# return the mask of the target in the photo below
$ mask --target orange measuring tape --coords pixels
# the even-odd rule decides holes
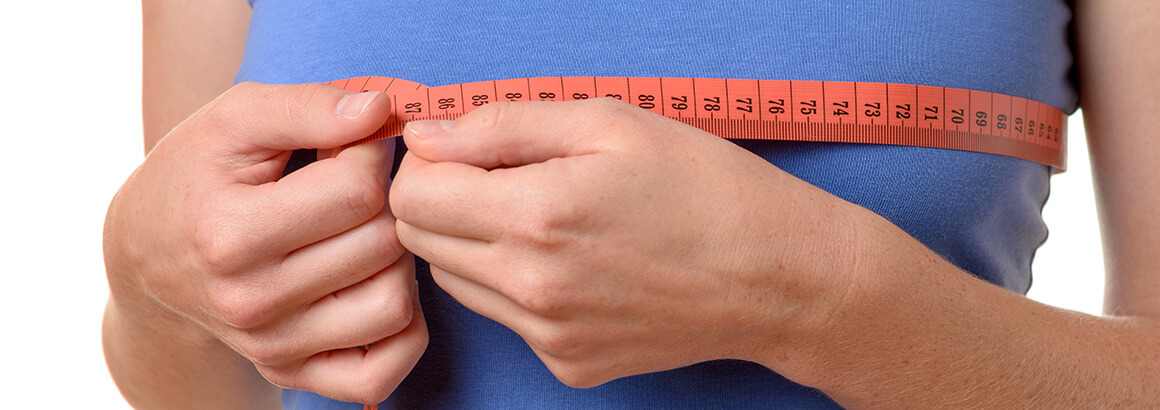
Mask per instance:
[[[1021,158],[1052,166],[1057,173],[1065,169],[1066,115],[1055,107],[1029,99],[990,92],[943,87],[894,83],[645,77],[543,77],[474,82],[431,87],[401,79],[372,76],[333,81],[327,84],[355,92],[380,91],[391,95],[395,117],[374,134],[350,145],[401,135],[405,122],[417,120],[451,120],[494,101],[568,101],[602,97],[615,98],[725,138],[885,144],[963,150]]]

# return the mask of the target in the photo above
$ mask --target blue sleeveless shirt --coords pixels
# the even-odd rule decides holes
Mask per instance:
[[[360,0],[354,1],[256,0],[244,60],[236,80],[275,83],[320,82],[370,74],[402,78],[431,86],[474,81],[537,76],[648,76],[889,82],[964,88],[1002,93],[1038,100],[1070,112],[1076,104],[1069,39],[1070,7],[1065,0],[983,1],[732,1],[728,2],[603,0],[535,2],[509,0],[432,2]],[[901,146],[754,141],[736,142],[799,178],[882,215],[957,266],[999,286],[1022,293],[1031,285],[1031,258],[1048,233],[1039,214],[1048,194],[1049,168],[1038,163],[989,154]],[[385,404],[385,408],[828,408],[837,406],[816,390],[800,386],[759,365],[737,361],[715,361],[664,372],[624,378],[590,389],[572,389],[557,381],[514,332],[463,307],[433,283],[424,263],[419,264],[421,302],[430,328],[431,344],[419,364]],[[361,408],[304,392],[286,391],[283,403],[288,408]]]

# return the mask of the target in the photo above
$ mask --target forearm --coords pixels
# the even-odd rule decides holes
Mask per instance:
[[[143,54],[142,91],[145,152],[150,151],[159,140],[184,119],[231,86],[242,59],[251,10],[245,1],[225,0],[142,0],[143,26]]]
[[[1092,165],[1092,173],[1104,247],[1104,258],[1108,274],[1105,295],[1105,312],[1114,315],[1160,314],[1160,252],[1156,251],[1160,238],[1160,213],[1155,210],[1160,197],[1160,118],[1160,83],[1155,80],[1160,68],[1160,49],[1154,40],[1160,37],[1160,7],[1154,2],[1100,0],[1076,2],[1076,49],[1080,96]]]
[[[1076,1],[1075,38],[1081,104],[1084,110],[1102,228],[1108,279],[1106,310],[1112,316],[1094,317],[1045,306],[978,281],[941,262],[904,235],[879,230],[896,248],[875,255],[919,255],[920,260],[879,259],[884,263],[869,270],[870,280],[854,293],[860,294],[832,324],[831,338],[817,340],[819,346],[810,357],[816,358],[818,385],[845,404],[893,403],[918,406],[935,403],[1022,408],[1055,408],[1160,407],[1160,260],[1156,251],[1160,221],[1155,205],[1160,198],[1160,146],[1157,139],[1158,84],[1154,77],[1160,61],[1160,49],[1152,41],[1160,31],[1155,23],[1160,11],[1153,2],[1105,1]]]
[[[830,317],[815,321],[822,324],[791,340],[777,352],[791,361],[765,359],[770,368],[788,368],[790,378],[821,389],[847,407],[908,407],[1095,408],[1160,405],[1160,326],[1160,322],[1144,318],[1100,318],[1046,306],[974,278],[946,262],[885,220],[864,216],[867,226],[861,244],[859,263],[842,304],[830,310]]]

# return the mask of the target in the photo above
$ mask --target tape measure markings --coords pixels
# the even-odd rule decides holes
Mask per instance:
[[[429,87],[410,81],[386,77],[372,76],[333,81],[328,84],[351,91],[382,91],[391,95],[396,117],[377,132],[353,144],[400,135],[407,121],[435,119],[452,120],[476,108],[495,101],[568,101],[602,97],[612,97],[725,138],[887,144],[952,149],[1005,155],[1048,164],[1058,172],[1065,168],[1066,116],[1059,109],[1030,99],[982,91],[912,84],[828,81],[725,79],[660,77],[540,77],[497,80]]]

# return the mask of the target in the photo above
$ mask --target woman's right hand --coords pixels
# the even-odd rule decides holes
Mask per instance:
[[[331,149],[371,134],[391,116],[389,97],[380,93],[351,94],[325,85],[267,85],[244,83],[230,89],[171,131],[124,184],[112,202],[106,221],[104,250],[112,297],[110,312],[118,321],[135,321],[160,337],[217,339],[253,363],[262,376],[277,386],[311,391],[342,400],[372,403],[384,400],[413,367],[425,349],[428,335],[418,304],[413,259],[396,239],[395,221],[386,200],[394,150],[394,140],[359,145],[280,177],[292,150],[304,148]]]

